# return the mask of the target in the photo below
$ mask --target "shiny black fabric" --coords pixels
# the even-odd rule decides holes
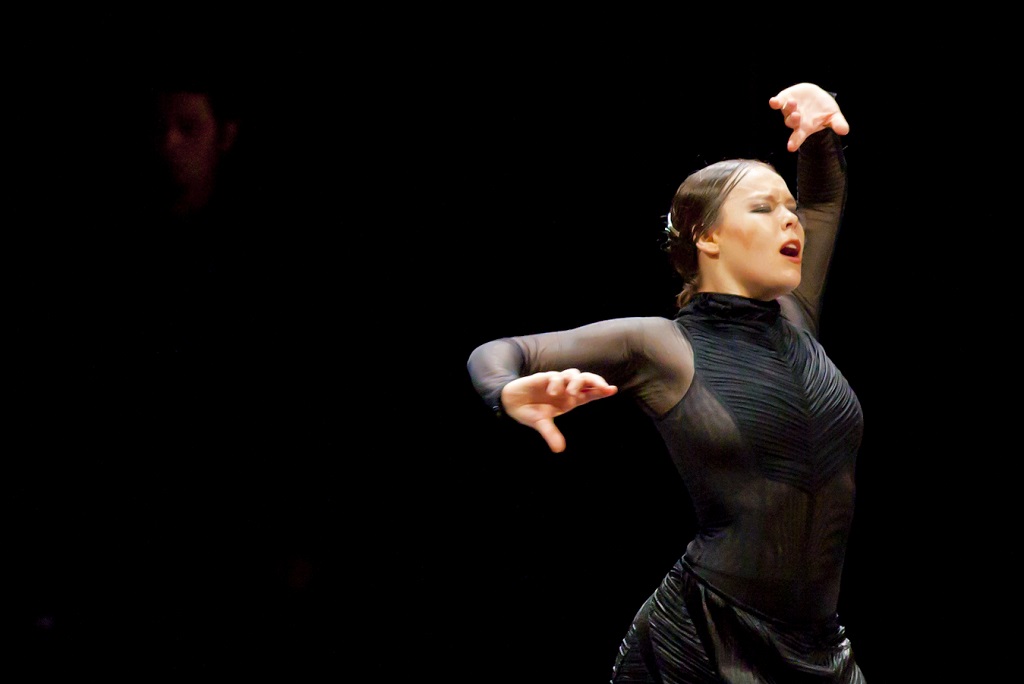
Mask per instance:
[[[700,581],[683,558],[676,564],[638,613],[620,647],[611,678],[612,684],[865,684],[866,680],[853,658],[852,647],[836,617],[800,627],[773,620],[738,605]]]
[[[731,597],[776,618],[803,623],[829,618],[836,610],[847,538],[854,511],[854,467],[862,433],[862,409],[850,386],[809,332],[798,329],[781,316],[778,301],[765,302],[731,295],[701,293],[675,319],[692,343],[695,372],[689,391],[680,403],[656,422],[695,506],[700,530],[685,551],[697,574]]]

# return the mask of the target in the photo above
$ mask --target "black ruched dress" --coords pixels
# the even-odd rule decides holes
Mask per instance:
[[[819,305],[845,202],[847,168],[838,136],[828,129],[809,137],[799,150],[797,200],[806,235],[801,286],[790,295],[769,302],[710,292],[697,295],[674,319],[642,317],[607,320],[565,331],[499,339],[480,346],[470,356],[468,368],[476,389],[491,406],[500,408],[500,389],[513,378],[541,371],[575,368],[599,373],[633,400],[653,419],[691,498],[699,528],[679,560],[638,613],[621,644],[611,682],[863,683],[837,614],[839,590],[855,498],[854,470],[863,428],[862,410],[854,392],[816,340]]]

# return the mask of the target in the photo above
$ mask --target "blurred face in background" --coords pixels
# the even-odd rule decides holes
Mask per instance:
[[[157,122],[154,144],[166,186],[167,198],[173,214],[184,215],[201,210],[209,203],[215,190],[218,170],[224,155],[231,149],[237,134],[237,123],[233,121],[221,122],[216,116],[206,94],[188,92],[161,93],[157,99]]]

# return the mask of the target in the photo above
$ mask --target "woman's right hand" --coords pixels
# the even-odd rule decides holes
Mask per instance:
[[[552,452],[561,453],[566,447],[565,438],[555,424],[554,419],[583,404],[616,394],[617,387],[609,384],[599,375],[572,369],[543,372],[515,379],[506,384],[502,390],[501,399],[503,409],[506,414],[520,423],[538,431]]]

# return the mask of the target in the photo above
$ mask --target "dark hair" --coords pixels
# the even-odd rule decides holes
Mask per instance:
[[[151,96],[155,97],[162,93],[184,92],[205,95],[213,113],[219,122],[244,118],[248,104],[247,80],[241,70],[206,50],[199,48],[184,55],[180,49],[169,49],[166,59],[153,65],[142,80],[141,85],[146,86]]]
[[[684,285],[676,299],[677,306],[683,307],[699,289],[699,273],[696,241],[715,225],[727,196],[752,166],[761,166],[777,172],[771,164],[759,160],[745,159],[729,159],[713,163],[689,175],[676,190],[667,220],[665,249],[675,270],[682,278]]]
[[[175,93],[190,93],[205,96],[211,111],[218,123],[222,124],[230,120],[238,120],[244,117],[244,94],[238,89],[230,86],[203,80],[179,78],[178,80],[164,80],[151,87],[149,91],[150,102],[155,102],[160,96]]]

